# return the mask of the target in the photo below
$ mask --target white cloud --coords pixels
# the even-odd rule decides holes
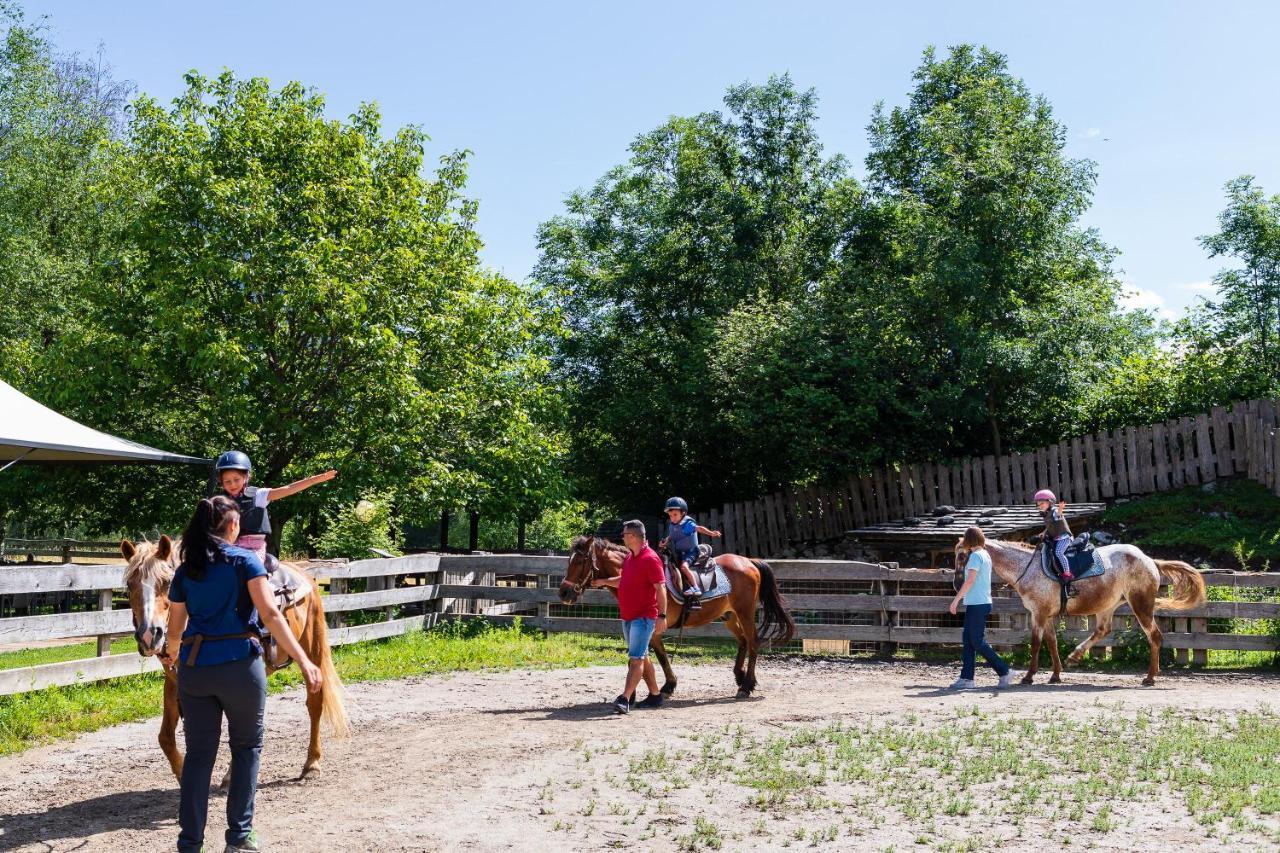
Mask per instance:
[[[1212,294],[1216,292],[1216,287],[1211,281],[1204,281],[1202,282],[1196,282],[1182,285],[1183,288],[1198,293]]]
[[[1081,138],[1090,139],[1100,136],[1101,132],[1100,128],[1093,127],[1085,130],[1081,133]]]
[[[1177,314],[1169,308],[1164,297],[1155,291],[1129,285],[1121,299],[1121,306],[1129,310],[1143,310],[1153,312],[1158,319],[1173,321],[1177,319]]]

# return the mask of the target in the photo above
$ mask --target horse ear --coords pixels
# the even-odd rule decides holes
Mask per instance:
[[[129,539],[123,539],[120,544],[120,550],[123,557],[127,560],[131,560],[136,553],[136,547]]]
[[[171,554],[173,547],[173,542],[167,534],[163,534],[158,542],[156,550],[156,556],[162,560],[168,560]]]

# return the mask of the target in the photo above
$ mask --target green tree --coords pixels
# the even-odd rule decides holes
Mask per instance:
[[[245,449],[254,459],[257,482],[277,483],[330,466],[341,469],[339,480],[279,505],[280,520],[373,491],[392,493],[397,517],[420,522],[452,504],[483,503],[522,471],[525,503],[555,486],[561,442],[554,421],[554,388],[544,381],[555,318],[525,290],[479,267],[474,203],[464,197],[465,154],[447,154],[430,177],[423,172],[424,133],[413,127],[384,138],[376,108],[366,103],[345,122],[326,118],[322,96],[294,82],[274,91],[263,79],[238,80],[228,72],[213,80],[191,72],[187,89],[168,109],[147,96],[137,100],[124,146],[125,175],[103,188],[100,204],[118,214],[114,256],[100,268],[91,296],[93,333],[68,342],[57,351],[62,392],[69,399],[93,402],[93,422],[163,446],[210,455],[230,446]],[[99,505],[98,526],[138,522],[136,507],[154,513],[162,502],[175,522],[190,504],[191,491],[163,481],[158,499]]]
[[[1222,269],[1214,278],[1220,299],[1210,302],[1199,316],[1211,331],[1211,341],[1202,341],[1201,349],[1232,349],[1247,371],[1265,383],[1265,388],[1250,388],[1247,395],[1266,393],[1280,385],[1280,195],[1266,196],[1261,188],[1255,185],[1253,176],[1243,175],[1226,184],[1227,206],[1219,216],[1220,232],[1199,239],[1211,257],[1229,257],[1237,259],[1241,265],[1236,268]]]
[[[815,131],[816,94],[796,89],[789,77],[775,77],[762,86],[741,85],[727,91],[724,111],[674,118],[632,142],[630,161],[609,171],[591,190],[570,195],[566,213],[538,229],[542,256],[533,277],[559,305],[571,332],[559,352],[558,371],[573,390],[569,421],[573,443],[571,469],[588,497],[623,507],[651,504],[675,489],[698,501],[720,500],[743,486],[722,426],[713,410],[708,359],[722,343],[716,325],[735,306],[758,295],[776,300],[801,291],[823,273],[834,237],[826,209],[830,190],[845,168],[842,159],[824,157]]]
[[[870,127],[871,151],[867,158],[868,184],[878,203],[894,209],[878,218],[895,229],[889,240],[899,260],[894,280],[883,281],[857,256],[844,276],[853,286],[878,285],[875,300],[905,313],[910,336],[928,350],[923,360],[934,377],[930,393],[919,399],[932,418],[944,417],[952,436],[935,447],[1001,453],[1012,444],[1033,443],[1076,431],[1082,387],[1134,346],[1142,322],[1121,318],[1116,303],[1121,289],[1111,270],[1113,251],[1077,222],[1090,203],[1095,177],[1094,163],[1064,157],[1065,128],[1054,120],[1050,105],[1009,72],[1004,55],[963,44],[941,58],[930,48],[914,75],[916,85],[906,105],[889,110],[877,105]]]

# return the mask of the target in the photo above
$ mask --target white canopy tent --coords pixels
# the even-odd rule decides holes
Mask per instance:
[[[37,462],[92,462],[186,464],[209,465],[211,460],[171,453],[99,432],[62,415],[31,399],[6,383],[0,382],[0,471],[20,461]]]

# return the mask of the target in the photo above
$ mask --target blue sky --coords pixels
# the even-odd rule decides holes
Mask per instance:
[[[1118,263],[1139,304],[1175,314],[1202,293],[1221,262],[1207,259],[1195,237],[1214,230],[1226,180],[1244,172],[1255,174],[1268,192],[1280,192],[1280,3],[870,3],[830,2],[540,3],[254,2],[192,3],[66,0],[26,3],[28,17],[47,15],[54,39],[62,48],[92,53],[100,44],[119,75],[165,101],[178,93],[186,69],[265,76],[278,84],[294,78],[325,92],[331,114],[344,117],[362,100],[377,101],[389,128],[417,123],[433,137],[431,156],[461,147],[473,150],[469,194],[479,199],[485,262],[520,280],[536,262],[535,227],[561,210],[564,195],[624,160],[630,139],[673,115],[717,108],[727,86],[789,71],[798,85],[817,88],[821,101],[820,133],[829,153],[844,153],[860,168],[867,149],[865,128],[874,102],[901,103],[911,86],[910,75],[928,44],[981,43],[1007,54],[1012,70],[1052,103],[1057,119],[1069,127],[1069,155],[1096,160],[1100,176],[1093,207],[1084,220],[1122,253]]]

